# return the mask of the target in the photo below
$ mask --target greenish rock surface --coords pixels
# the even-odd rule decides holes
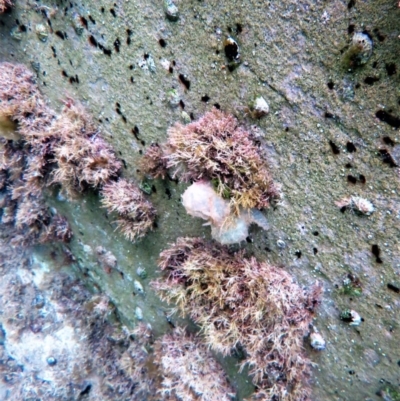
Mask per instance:
[[[165,141],[168,127],[181,119],[182,108],[195,119],[215,105],[237,117],[243,125],[253,129],[262,145],[274,180],[282,185],[283,198],[279,206],[265,212],[271,227],[267,233],[253,227],[247,243],[240,245],[258,258],[286,269],[302,284],[310,285],[317,280],[322,282],[325,290],[315,325],[326,341],[326,350],[318,353],[306,344],[307,353],[317,365],[313,372],[313,396],[315,400],[363,400],[396,399],[399,390],[400,344],[400,199],[400,142],[399,69],[400,35],[399,10],[395,0],[367,2],[357,1],[240,1],[192,0],[175,2],[180,11],[177,22],[166,18],[163,2],[131,1],[48,1],[37,2],[18,0],[11,12],[0,16],[0,60],[29,65],[37,74],[37,82],[53,109],[60,110],[64,98],[70,96],[81,101],[102,127],[103,134],[124,161],[123,175],[139,183],[142,179],[137,166],[141,155],[151,143]],[[170,181],[155,180],[150,199],[158,210],[157,228],[136,244],[129,243],[116,230],[112,220],[100,206],[98,196],[92,192],[70,202],[50,194],[48,202],[68,218],[75,235],[69,249],[75,259],[74,271],[87,285],[97,287],[111,298],[125,324],[133,328],[138,320],[137,307],[141,310],[143,321],[151,323],[156,336],[169,330],[168,308],[159,301],[149,284],[159,274],[156,264],[159,253],[179,236],[210,237],[210,228],[202,226],[203,221],[187,216],[179,198],[187,186]],[[366,64],[351,71],[343,67],[343,56],[357,31],[367,33],[373,40],[373,54]],[[343,212],[334,203],[352,195],[364,197],[373,203],[376,211],[370,216],[360,216],[348,210]],[[238,390],[239,398],[248,395],[252,388],[244,374],[237,375],[234,360],[222,361]],[[224,41],[229,35],[236,40],[240,49],[240,63],[231,69],[224,51]],[[270,113],[258,121],[249,115],[248,108],[256,96],[262,96],[269,105]],[[101,246],[117,258],[117,267],[108,273],[99,262],[95,249]],[[364,320],[355,328],[340,319],[341,311],[356,310]],[[348,274],[358,277],[361,290],[348,291]],[[50,29],[45,42],[38,36],[36,28],[41,23]],[[170,93],[182,100],[180,107],[171,107]],[[174,324],[189,324],[173,316]]]

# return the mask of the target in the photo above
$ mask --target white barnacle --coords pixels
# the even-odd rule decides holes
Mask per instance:
[[[268,114],[269,112],[269,106],[265,99],[262,97],[260,96],[256,98],[254,102],[254,107],[253,114],[256,118],[260,118],[263,116]]]
[[[358,213],[363,214],[368,216],[372,214],[373,213],[375,209],[373,204],[368,200],[364,198],[357,196],[353,196],[349,197],[346,197],[336,202],[335,202],[338,207],[343,208],[343,207],[347,207]]]
[[[363,214],[367,215],[371,215],[374,211],[375,210],[373,204],[369,201],[368,200],[361,197],[354,196],[352,197],[351,198],[351,205],[353,209]]]
[[[361,65],[366,64],[372,54],[373,47],[373,43],[370,37],[366,33],[358,32],[353,35],[352,41],[352,49],[357,49],[358,54],[357,55],[357,62]]]

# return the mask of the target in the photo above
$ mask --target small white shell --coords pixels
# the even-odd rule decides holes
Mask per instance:
[[[262,97],[260,96],[256,98],[254,102],[254,113],[258,114],[256,115],[260,117],[261,117],[269,113],[269,106],[265,99]]]
[[[49,34],[47,27],[43,24],[37,24],[35,28],[35,31],[38,37],[42,42],[46,42]]]
[[[139,281],[135,280],[134,283],[134,287],[136,291],[140,293],[144,293],[144,290],[142,285]]]
[[[167,92],[167,98],[169,105],[173,108],[175,108],[179,106],[181,99],[181,98],[177,90],[176,89],[172,89]]]
[[[22,40],[23,36],[23,35],[22,31],[21,31],[19,26],[15,26],[15,27],[11,29],[10,34],[12,38],[19,41]]]
[[[286,243],[282,240],[280,239],[276,241],[278,248],[281,248],[282,249],[286,247]]]
[[[310,343],[313,348],[319,351],[324,350],[326,347],[326,343],[324,339],[321,334],[317,332],[314,332],[310,334]]]
[[[164,3],[164,8],[167,19],[174,22],[178,20],[179,18],[179,12],[178,8],[174,3],[172,0],[165,0]]]
[[[141,308],[140,307],[136,307],[135,311],[135,315],[138,320],[143,320],[143,313]]]
[[[147,273],[145,268],[141,267],[138,267],[136,271],[136,273],[140,278],[145,279],[147,277]]]
[[[181,118],[184,123],[185,124],[189,124],[191,121],[190,115],[185,111],[182,111],[181,114]]]

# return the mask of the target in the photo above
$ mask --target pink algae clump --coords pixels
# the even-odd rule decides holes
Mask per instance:
[[[0,204],[1,216],[0,225],[6,225],[10,239],[11,245],[29,245],[58,240],[67,242],[71,239],[72,234],[66,218],[56,213],[55,209],[50,210],[46,204],[42,192],[48,181],[52,166],[51,160],[55,138],[48,132],[54,119],[54,113],[48,108],[35,83],[34,75],[23,65],[4,63],[0,63]]]
[[[129,372],[135,385],[135,399],[155,401],[231,401],[234,393],[223,370],[199,335],[187,333],[185,329],[178,328],[154,341],[150,326],[140,323],[134,331],[134,340],[130,344],[129,348],[122,357],[121,364],[125,372]]]
[[[161,146],[154,144],[149,147],[141,163],[142,172],[154,178],[165,178],[169,172],[183,182],[194,182],[185,192],[182,197],[184,207],[190,215],[202,218],[211,225],[212,237],[223,244],[239,243],[247,238],[249,225],[255,223],[265,230],[269,227],[260,210],[269,206],[280,197],[279,186],[274,184],[268,170],[259,145],[257,145],[252,133],[239,126],[237,120],[233,116],[215,109],[206,113],[197,121],[184,125],[177,123],[169,129],[167,143]]]
[[[262,400],[299,401],[310,400],[310,387],[308,382],[311,372],[311,362],[303,351],[303,339],[309,332],[309,327],[320,299],[321,288],[318,284],[306,291],[294,282],[291,276],[283,270],[252,258],[246,258],[243,252],[231,253],[227,248],[215,243],[209,243],[199,238],[178,238],[177,242],[160,254],[159,265],[164,272],[164,278],[158,280],[153,284],[162,300],[177,306],[176,311],[193,319],[201,328],[205,341],[210,348],[227,356],[238,346],[243,347],[246,357],[240,368],[248,365],[257,389],[256,398]]]
[[[211,111],[206,113],[197,121],[184,125],[177,123],[168,130],[168,142],[162,147],[164,164],[154,164],[154,158],[160,159],[160,150],[150,148],[144,158],[143,165],[149,165],[143,171],[153,177],[162,176],[162,169],[171,169],[173,176],[185,182],[204,180],[211,182],[217,193],[225,199],[228,199],[234,212],[238,214],[240,209],[261,209],[269,206],[272,201],[280,196],[277,186],[273,183],[260,150],[249,132],[238,125],[238,121],[232,115],[226,114],[215,108]]]
[[[69,98],[65,100],[62,112],[58,115],[48,107],[36,84],[34,75],[23,65],[7,63],[0,63],[0,196],[1,224],[8,224],[9,233],[12,223],[16,229],[12,239],[23,239],[23,243],[30,244],[56,239],[68,242],[72,235],[65,218],[51,212],[45,203],[43,192],[48,186],[59,184],[64,192],[71,197],[90,188],[99,189],[103,188],[108,209],[120,213],[119,225],[125,235],[132,239],[142,236],[153,224],[155,211],[149,202],[144,199],[138,187],[131,183],[122,184],[113,181],[119,176],[122,164],[111,147],[101,135],[100,129],[82,105]],[[124,187],[116,192],[116,199],[106,192],[115,185]]]
[[[140,160],[139,165],[140,168],[143,173],[147,174],[153,178],[158,178],[165,179],[167,175],[167,163],[165,159],[162,147],[156,143],[152,143],[147,149],[144,157]]]
[[[119,218],[115,221],[121,231],[130,241],[134,241],[139,238],[144,236],[146,232],[152,229],[156,215],[156,211],[150,202],[146,200],[140,189],[134,184],[122,178],[117,181],[111,181],[103,186],[101,191],[102,199],[102,204],[110,213],[115,212]]]
[[[213,357],[207,346],[198,335],[187,335],[184,329],[180,328],[176,328],[171,334],[167,334],[160,338],[155,344],[155,363],[159,368],[162,373],[162,378],[161,387],[158,392],[161,394],[163,400],[168,400],[175,399],[183,401],[227,401],[232,400],[234,393],[228,382],[227,378],[222,368]]]
[[[0,0],[0,13],[3,13],[7,8],[12,6],[12,1],[10,0]]]
[[[91,117],[81,105],[77,104],[70,99],[68,99],[60,115],[51,127],[51,132],[57,140],[54,150],[54,159],[57,163],[57,166],[53,173],[53,182],[61,184],[67,192],[80,191],[88,187],[97,187],[103,185],[112,178],[117,176],[121,168],[122,164],[116,157],[114,152],[111,147],[101,136],[98,128],[94,123]]]

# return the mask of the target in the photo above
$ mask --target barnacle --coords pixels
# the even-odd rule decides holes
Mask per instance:
[[[349,48],[344,55],[343,61],[346,68],[353,68],[361,66],[367,63],[372,54],[373,47],[373,43],[370,37],[364,33],[358,32],[353,35],[352,42]]]
[[[354,211],[368,216],[372,214],[373,213],[375,209],[372,203],[366,199],[358,196],[353,196],[349,197],[346,197],[336,202],[335,202],[337,206],[341,208],[345,208],[348,207]]]

